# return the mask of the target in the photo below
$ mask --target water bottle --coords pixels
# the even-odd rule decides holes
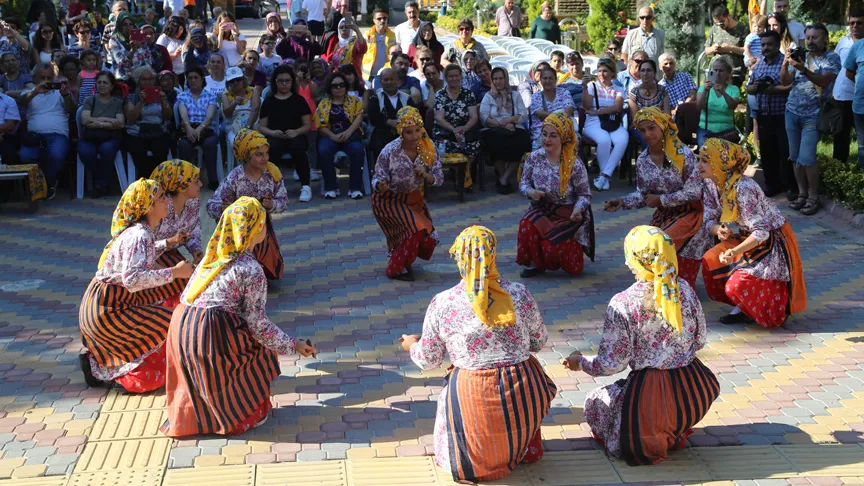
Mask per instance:
[[[437,147],[439,159],[443,160],[444,156],[446,153],[446,143],[442,141],[440,141]]]

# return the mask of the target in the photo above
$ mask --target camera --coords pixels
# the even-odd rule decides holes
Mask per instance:
[[[790,58],[800,63],[805,62],[807,50],[801,46],[796,46],[790,50],[789,54]]]

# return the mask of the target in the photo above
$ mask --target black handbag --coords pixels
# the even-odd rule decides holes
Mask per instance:
[[[154,123],[139,123],[139,128],[138,137],[147,140],[154,140],[159,138],[165,135],[162,125]]]
[[[114,138],[117,138],[120,130],[100,128],[84,128],[83,132],[82,139],[89,142],[97,143],[101,143]],[[90,109],[91,113],[95,110],[95,95],[91,98]]]
[[[530,135],[527,130],[518,127],[513,131],[499,127],[490,127],[481,130],[481,141],[485,150],[490,151],[494,146],[494,152],[502,154],[509,154],[516,158],[521,158],[522,154],[531,151],[532,145]],[[515,116],[515,100],[511,100],[511,116]],[[517,95],[511,94],[511,98]]]
[[[833,136],[837,136],[842,132],[843,126],[843,108],[833,99],[828,99],[822,104],[819,116],[817,122],[817,130],[824,135]]]
[[[611,132],[617,131],[620,127],[623,120],[622,112],[608,114],[598,115],[601,127],[604,131]],[[600,109],[599,105],[598,90],[596,83],[592,83],[595,89],[594,101],[596,110]]]

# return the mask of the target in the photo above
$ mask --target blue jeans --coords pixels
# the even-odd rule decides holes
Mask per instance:
[[[191,143],[185,136],[179,139],[178,146],[179,158],[188,161],[194,165],[197,165],[198,157],[195,147],[200,145],[203,149],[203,164],[207,172],[207,177],[210,185],[219,185],[216,163],[219,140],[215,133],[206,139],[200,140],[195,144]]]
[[[120,147],[120,142],[119,138],[112,138],[102,142],[93,142],[85,140],[79,140],[78,145],[78,154],[82,162],[89,171],[93,174],[94,180],[94,185],[98,188],[103,188],[109,184],[111,175],[113,171],[114,162]]]
[[[335,154],[339,151],[345,152],[349,156],[350,164],[349,191],[363,191],[362,174],[364,163],[365,153],[362,141],[354,141],[343,143],[337,143],[322,134],[319,134],[318,147],[318,159],[324,180],[325,191],[334,191],[338,189],[338,184],[335,167]]]
[[[864,114],[853,113],[853,116],[856,133],[864,134]],[[858,136],[858,157],[857,157],[859,165],[864,170],[864,136]]]
[[[20,152],[21,161],[25,164],[35,164],[39,165],[45,177],[48,186],[54,186],[57,182],[57,175],[65,164],[70,146],[70,142],[68,136],[59,134],[44,134],[45,142],[42,147],[36,147],[22,146]]]
[[[820,135],[817,129],[818,111],[814,114],[806,116],[799,116],[787,110],[785,117],[785,124],[789,147],[789,159],[800,166],[809,167],[816,165],[816,157],[817,145]]]

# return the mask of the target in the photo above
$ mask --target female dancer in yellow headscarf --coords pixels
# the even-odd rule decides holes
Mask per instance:
[[[712,185],[711,195],[720,195],[713,203],[706,197],[705,228],[722,242],[706,253],[703,259],[703,277],[709,297],[713,300],[736,306],[731,313],[721,318],[719,322],[727,324],[755,322],[764,328],[781,326],[789,315],[804,311],[806,307],[806,290],[797,242],[792,229],[772,200],[766,197],[756,182],[742,173],[750,163],[750,155],[743,147],[718,139],[709,139],[700,152],[699,170],[706,183]],[[739,232],[735,235],[727,226],[728,222],[738,224]]]
[[[374,190],[371,201],[373,213],[387,240],[389,260],[385,273],[389,278],[406,281],[414,281],[411,266],[418,256],[426,261],[430,259],[438,242],[429,211],[425,203],[422,190],[425,183],[437,186],[443,183],[442,165],[432,141],[424,129],[424,121],[415,107],[406,106],[399,110],[397,127],[400,137],[385,146],[378,158],[372,182]]]
[[[280,373],[278,356],[298,353],[306,357],[315,352],[312,346],[287,335],[269,320],[265,311],[267,284],[262,267],[251,252],[252,248],[265,240],[267,231],[265,209],[258,200],[250,197],[241,197],[225,209],[207,246],[206,254],[193,275],[173,316],[167,341],[167,395],[169,419],[162,431],[172,437],[210,434],[233,435],[242,433],[263,421],[271,408],[270,385]]]
[[[178,251],[182,245],[190,252],[196,265],[204,256],[201,240],[200,205],[200,190],[202,186],[200,179],[200,169],[189,162],[177,159],[162,162],[153,172],[149,178],[160,183],[169,201],[168,211],[156,230],[156,251],[158,255],[157,263],[164,268],[169,268],[184,260],[184,256]],[[179,294],[169,299],[170,304],[176,305]],[[180,282],[181,289],[186,287],[187,280],[183,278]]]
[[[696,358],[696,352],[705,345],[707,331],[702,307],[691,286],[679,283],[677,256],[672,238],[655,226],[638,226],[631,230],[624,242],[626,264],[637,278],[635,283],[612,298],[606,311],[603,333],[598,354],[589,358],[576,351],[563,362],[572,371],[583,371],[594,377],[615,375],[630,367],[631,371],[626,379],[591,391],[585,401],[584,416],[595,438],[611,456],[623,458],[630,465],[654,464],[665,459],[669,450],[684,447],[694,425],[704,417],[720,391],[716,376]]]
[[[584,268],[584,253],[594,261],[594,221],[590,205],[591,195],[586,168],[577,155],[578,143],[572,119],[560,111],[546,117],[541,132],[542,147],[529,155],[524,165],[519,189],[531,202],[528,210],[520,222],[517,241],[517,264],[527,267],[520,275],[524,278],[532,277],[547,270],[562,268],[571,275],[578,275]]]
[[[165,352],[163,347],[171,317],[171,310],[159,304],[169,297],[181,293],[180,282],[192,275],[194,267],[184,260],[169,268],[159,268],[156,262],[155,229],[167,213],[169,201],[159,183],[152,180],[141,179],[130,184],[114,211],[111,227],[111,240],[102,252],[96,274],[86,290],[79,309],[79,327],[86,352],[81,355],[80,363],[87,385],[96,386],[105,381],[113,380],[129,392],[141,393],[157,389],[164,385]]]
[[[490,481],[506,477],[518,463],[539,461],[543,454],[540,438],[540,423],[549,411],[551,402],[558,390],[532,353],[540,352],[547,340],[548,335],[536,302],[523,284],[501,280],[496,265],[497,240],[488,227],[472,226],[463,231],[449,250],[460,271],[461,283],[437,295],[427,309],[422,335],[403,335],[402,345],[420,369],[438,368],[448,354],[454,367],[439,398],[434,434],[435,460],[439,466],[451,471],[454,481]]]
[[[623,197],[605,202],[605,210],[612,212],[622,209],[656,208],[649,225],[661,228],[673,241],[678,255],[680,278],[694,288],[705,246],[689,243],[702,228],[703,205],[702,200],[702,185],[696,165],[696,158],[692,151],[678,139],[678,129],[672,118],[656,107],[640,109],[633,123],[649,146],[636,160],[637,190]]]
[[[267,229],[265,240],[254,247],[253,251],[255,256],[262,265],[268,280],[281,280],[284,269],[284,262],[273,228],[271,214],[287,211],[288,199],[281,172],[275,164],[269,162],[269,144],[265,136],[257,131],[243,128],[235,136],[233,148],[236,160],[243,162],[227,175],[207,204],[208,214],[217,221],[221,218],[223,210],[243,195],[257,199],[267,211],[266,223]]]

